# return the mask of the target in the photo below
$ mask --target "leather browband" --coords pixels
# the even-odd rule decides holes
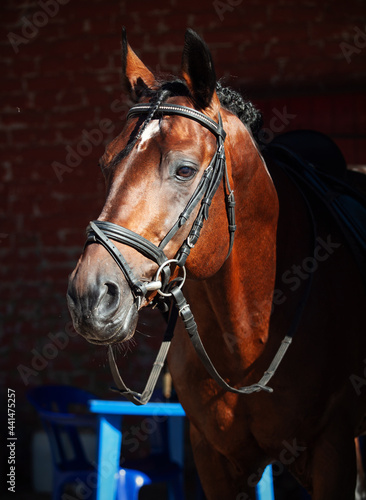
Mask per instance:
[[[209,129],[214,135],[221,137],[224,142],[226,134],[222,126],[221,120],[219,120],[219,124],[206,115],[194,109],[179,105],[166,103],[160,105],[155,114],[163,114],[184,116],[197,121],[202,125]],[[127,115],[127,119],[140,114],[149,112],[151,108],[151,104],[145,104],[141,103],[133,106],[129,111]]]

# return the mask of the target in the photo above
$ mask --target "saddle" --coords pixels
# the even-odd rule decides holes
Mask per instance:
[[[265,149],[264,156],[268,155],[277,163],[281,164],[285,170],[299,185],[309,189],[317,195],[326,205],[342,231],[359,267],[366,287],[366,261],[365,257],[366,245],[366,175],[359,172],[349,170],[345,160],[338,146],[326,135],[316,131],[308,130],[300,130],[285,133],[276,137]]]

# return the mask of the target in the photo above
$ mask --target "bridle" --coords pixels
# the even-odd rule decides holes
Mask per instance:
[[[187,237],[179,249],[175,258],[170,260],[169,264],[173,261],[183,269],[187,258],[194,247],[200,235],[204,220],[207,220],[210,205],[224,174],[227,189],[226,202],[229,235],[230,239],[228,255],[230,254],[233,245],[236,226],[234,209],[235,205],[234,194],[230,187],[225,158],[224,142],[226,134],[222,126],[221,116],[219,114],[219,123],[200,112],[188,107],[172,104],[161,104],[154,115],[180,115],[197,121],[211,131],[217,137],[217,147],[211,162],[205,170],[199,183],[182,213],[158,246],[131,230],[110,222],[97,220],[90,223],[87,229],[87,243],[97,242],[103,245],[114,259],[122,271],[135,297],[142,297],[151,291],[158,290],[162,296],[169,285],[170,271],[164,249],[177,232],[188,220],[200,200],[201,204],[200,208]],[[136,277],[125,259],[110,239],[114,240],[132,247],[159,266],[158,274],[163,279],[150,282],[145,282]],[[152,107],[148,104],[138,104],[130,109],[126,119],[142,114],[147,114]]]
[[[265,386],[272,377],[292,340],[289,336],[285,337],[269,368],[258,383],[246,387],[236,388],[229,385],[218,373],[212,363],[201,341],[191,309],[184,296],[182,290],[186,275],[185,264],[190,252],[197,242],[204,222],[208,218],[211,202],[222,180],[224,184],[229,237],[228,258],[233,246],[235,229],[235,202],[234,193],[230,185],[225,156],[224,142],[226,134],[223,128],[221,116],[218,114],[218,123],[197,110],[181,105],[165,103],[158,107],[153,117],[165,115],[179,115],[196,121],[213,133],[217,141],[217,148],[209,165],[205,170],[200,181],[182,213],[158,246],[135,232],[111,222],[95,220],[87,226],[87,244],[97,243],[103,245],[113,258],[123,273],[136,300],[139,301],[150,292],[157,291],[157,300],[165,311],[170,310],[166,332],[146,385],[144,391],[140,393],[130,390],[125,384],[120,376],[111,345],[108,350],[109,363],[117,391],[137,405],[143,405],[149,401],[166,358],[173,335],[178,314],[182,319],[191,341],[200,359],[209,373],[221,387],[228,391],[240,394],[248,394],[262,390],[272,392],[272,388]],[[159,267],[152,281],[146,282],[136,277],[123,255],[111,240],[117,241],[133,248],[149,259],[155,262]],[[189,219],[199,202],[201,202],[197,215],[186,238],[179,249],[174,259],[169,259],[164,252],[164,248],[177,232]],[[150,113],[151,104],[137,104],[130,109],[127,118]],[[182,269],[183,276],[171,280],[170,264],[175,264]]]
[[[197,110],[184,106],[166,103],[160,105],[156,111],[154,117],[165,115],[179,115],[196,121],[209,130],[215,135],[217,142],[216,150],[210,163],[204,172],[199,183],[181,214],[158,246],[131,230],[110,222],[96,220],[91,222],[87,228],[87,240],[86,244],[99,243],[108,251],[122,271],[135,298],[139,300],[151,291],[157,291],[160,304],[167,310],[172,300],[176,303],[177,309],[172,308],[164,338],[145,389],[141,395],[127,388],[119,374],[111,346],[108,355],[112,373],[119,392],[136,404],[145,404],[150,398],[168,352],[176,321],[178,311],[190,333],[194,323],[193,316],[181,290],[186,276],[185,265],[187,258],[197,242],[204,222],[208,218],[210,205],[223,177],[225,176],[225,186],[226,208],[228,220],[229,242],[228,257],[231,253],[236,228],[235,221],[235,204],[234,193],[230,186],[225,156],[224,142],[226,134],[223,128],[220,113],[218,123]],[[136,277],[123,255],[111,240],[117,241],[133,248],[149,259],[156,263],[159,267],[154,279],[149,282],[143,281]],[[202,201],[196,217],[186,238],[179,249],[174,259],[169,259],[164,252],[165,247],[178,231],[188,220],[200,201]],[[130,109],[127,118],[149,113],[151,109],[151,104],[137,104]],[[177,278],[170,282],[171,275],[170,264],[175,264],[183,270],[183,278]]]

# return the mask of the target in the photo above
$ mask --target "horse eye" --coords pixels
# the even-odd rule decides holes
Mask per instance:
[[[178,177],[180,179],[186,180],[191,178],[195,175],[196,171],[194,168],[187,166],[182,166],[178,168],[176,172],[176,177]]]

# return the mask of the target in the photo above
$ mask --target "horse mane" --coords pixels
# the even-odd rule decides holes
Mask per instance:
[[[256,137],[263,124],[262,114],[254,106],[250,101],[244,99],[240,93],[229,87],[224,87],[220,82],[216,82],[216,91],[220,102],[223,107],[236,115],[245,126],[250,130],[254,137]],[[152,105],[157,103],[157,107],[169,97],[174,96],[189,96],[189,90],[184,80],[175,79],[177,80],[161,82],[159,90],[155,94],[151,101]],[[153,117],[155,111],[152,114]]]
[[[255,138],[263,125],[263,120],[261,112],[254,107],[253,103],[243,98],[241,94],[229,87],[223,87],[220,82],[217,82],[216,87],[216,91],[222,106],[230,111],[238,117],[246,127],[250,129],[250,130]]]

